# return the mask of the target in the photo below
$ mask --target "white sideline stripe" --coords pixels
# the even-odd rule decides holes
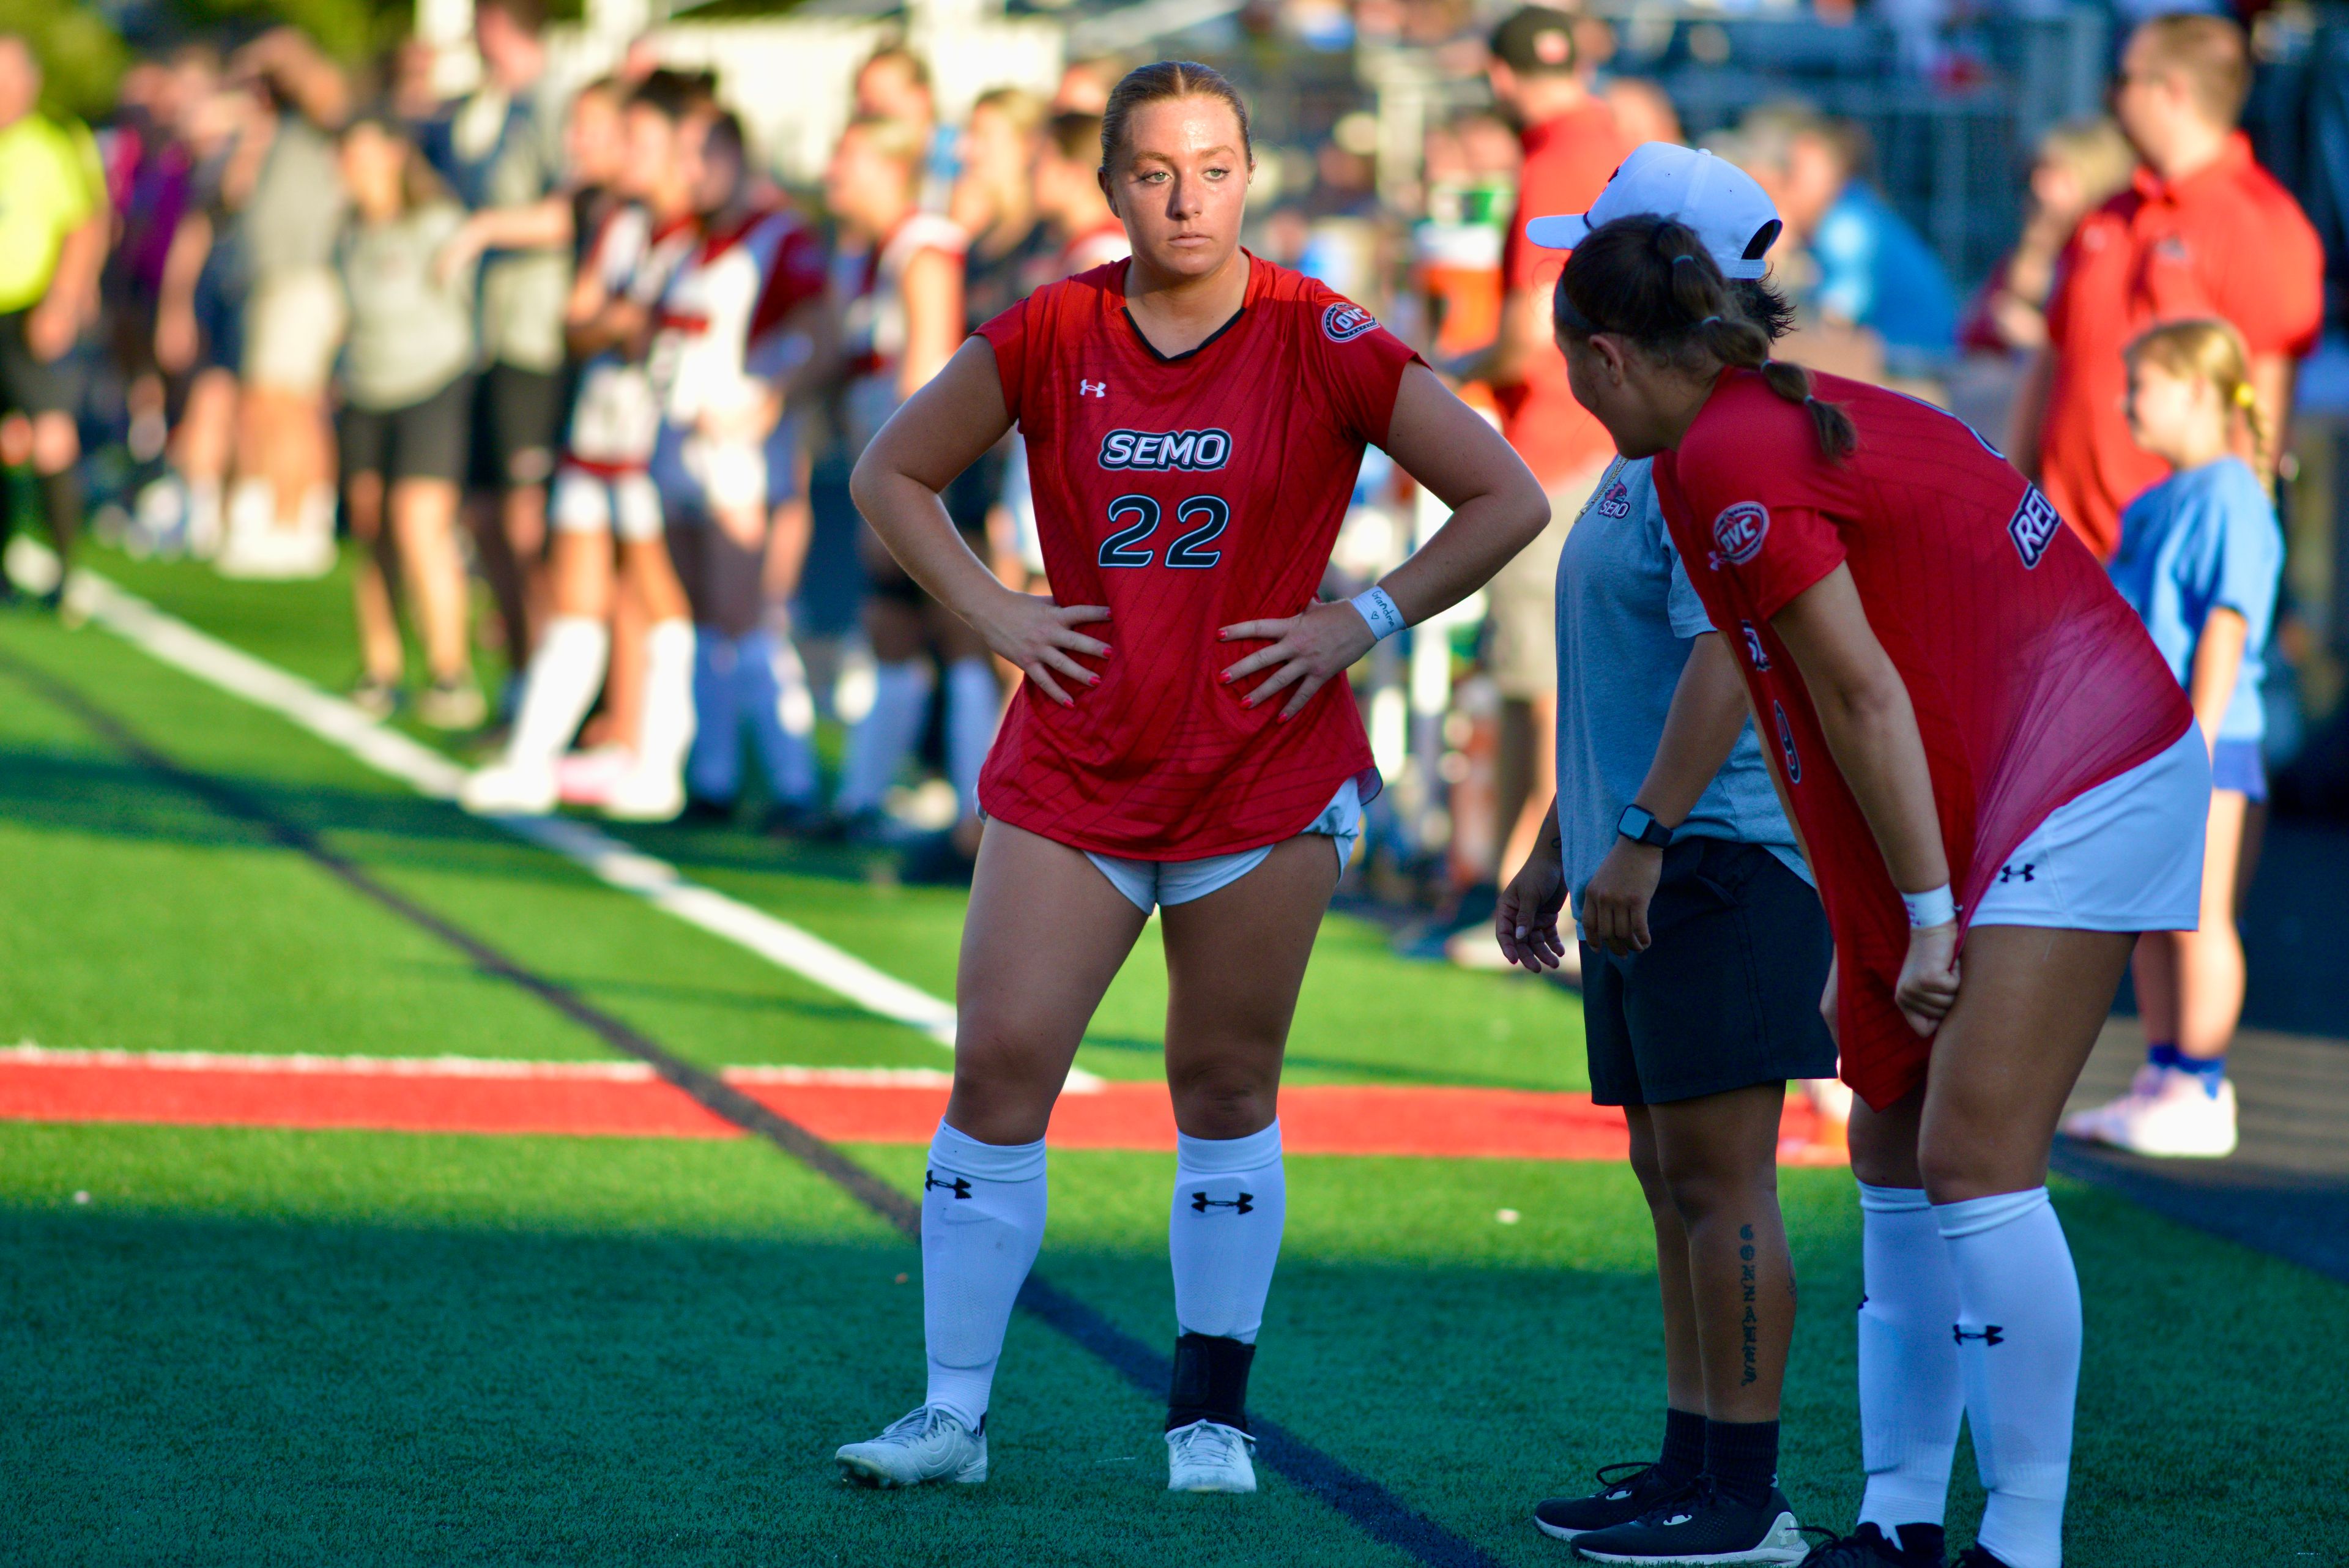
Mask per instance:
[[[48,1047],[28,1041],[0,1049],[0,1066],[11,1064],[149,1069],[195,1073],[238,1072],[330,1076],[378,1076],[447,1079],[563,1080],[636,1083],[656,1081],[654,1070],[644,1063],[564,1062],[475,1058],[454,1055],[408,1057]],[[719,1069],[719,1076],[729,1084],[754,1085],[950,1087],[953,1075],[936,1068],[839,1067],[756,1065]]]
[[[782,967],[878,1016],[912,1027],[952,1051],[957,1018],[952,1004],[891,976],[785,920],[686,879],[676,868],[577,820],[554,815],[484,817],[512,834],[574,862],[609,887],[638,896],[667,913]],[[349,702],[191,626],[88,569],[77,569],[70,590],[92,618],[164,663],[281,716],[428,797],[454,803],[468,771],[438,752],[374,721]],[[1098,1089],[1102,1079],[1072,1068],[1065,1087],[1084,1092]]]

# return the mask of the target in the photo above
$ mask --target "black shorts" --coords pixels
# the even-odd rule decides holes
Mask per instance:
[[[501,362],[491,364],[474,381],[472,419],[473,483],[482,489],[507,489],[548,483],[552,476],[567,402],[568,378],[565,370],[540,371]]]
[[[0,412],[32,414],[77,412],[81,401],[82,369],[78,345],[69,347],[57,360],[44,361],[34,355],[26,340],[25,329],[28,311],[0,313]]]
[[[1581,945],[1587,1043],[1593,1102],[1602,1105],[1646,1105],[1680,1101],[1787,1079],[1833,1076],[1837,1053],[1818,1010],[1833,947],[1822,907],[1812,888],[1763,847],[1725,840],[1693,838],[1673,845],[1665,851],[1663,875],[1650,909],[1651,948],[1619,958],[1587,941]]]
[[[665,534],[670,556],[688,597],[694,621],[728,638],[740,638],[758,628],[764,618],[763,551],[747,548],[729,532],[709,520],[670,521]]]
[[[472,377],[460,376],[436,393],[414,404],[392,410],[368,410],[346,405],[339,422],[341,465],[346,481],[361,474],[379,474],[388,484],[411,479],[436,480],[461,484],[467,472],[468,420]]]

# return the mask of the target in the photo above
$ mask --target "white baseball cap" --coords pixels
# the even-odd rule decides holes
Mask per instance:
[[[1537,217],[1526,223],[1526,238],[1540,246],[1570,251],[1594,229],[1622,217],[1653,213],[1673,219],[1694,230],[1726,278],[1758,279],[1766,272],[1765,254],[1784,226],[1772,202],[1750,175],[1711,152],[1652,140],[1637,148],[1622,161],[1587,213]]]

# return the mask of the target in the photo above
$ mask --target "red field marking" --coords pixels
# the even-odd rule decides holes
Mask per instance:
[[[502,1134],[717,1137],[740,1134],[640,1064],[65,1051],[21,1046],[0,1051],[0,1119]],[[1284,1148],[1294,1154],[1619,1160],[1629,1147],[1623,1115],[1578,1095],[1455,1087],[1299,1085],[1280,1096]],[[727,1073],[728,1082],[829,1142],[918,1144],[927,1143],[947,1104],[947,1075],[930,1070],[749,1068]],[[1165,1086],[1161,1083],[1116,1083],[1061,1096],[1050,1122],[1050,1141],[1065,1148],[1172,1150],[1176,1134]],[[1806,1148],[1814,1123],[1807,1103],[1792,1096],[1781,1131],[1790,1149]]]

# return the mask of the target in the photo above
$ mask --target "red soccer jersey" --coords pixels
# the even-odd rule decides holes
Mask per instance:
[[[1820,375],[1817,394],[1846,408],[1860,433],[1857,450],[1838,464],[1821,457],[1807,411],[1773,394],[1754,372],[1728,371],[1676,451],[1657,457],[1653,473],[1666,520],[1712,620],[1738,649],[1769,753],[1794,805],[1839,953],[1838,1013],[1844,1078],[1872,1106],[1884,1108],[1922,1081],[1929,1047],[1900,1017],[1891,996],[1909,944],[1906,914],[1869,826],[1830,755],[1809,696],[1770,618],[1840,565],[1847,565],[1873,629],[1907,685],[1928,759],[1953,888],[1970,911],[2009,854],[2059,805],[2162,752],[2192,722],[2191,709],[2138,620],[2045,498],[1958,420],[1920,401],[1857,382]]]
[[[1006,403],[1026,440],[1042,556],[1057,602],[1109,606],[1112,618],[1083,628],[1112,647],[1096,686],[1074,688],[1066,709],[1025,682],[1016,695],[979,781],[988,814],[1078,848],[1123,857],[1183,861],[1262,846],[1301,833],[1349,776],[1377,785],[1365,731],[1344,679],[1330,681],[1293,721],[1279,722],[1280,700],[1246,709],[1241,697],[1265,675],[1226,686],[1219,671],[1261,644],[1220,642],[1218,628],[1242,620],[1298,615],[1313,603],[1368,444],[1385,441],[1402,371],[1416,355],[1359,307],[1307,277],[1252,257],[1242,312],[1196,349],[1168,359],[1149,346],[1125,309],[1123,260],[1041,288],[978,329],[994,349]]]

